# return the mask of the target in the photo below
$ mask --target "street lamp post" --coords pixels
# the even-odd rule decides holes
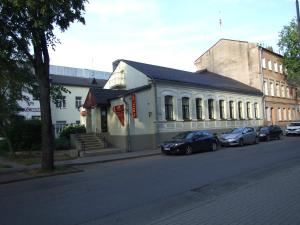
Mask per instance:
[[[300,17],[299,13],[300,15],[299,10],[299,4],[298,0],[296,0],[296,6],[297,20],[298,35],[298,40],[300,44]]]

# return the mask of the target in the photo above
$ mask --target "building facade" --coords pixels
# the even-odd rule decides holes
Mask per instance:
[[[243,41],[221,39],[194,62],[198,70],[208,69],[208,70],[239,81],[243,83],[261,90],[264,94],[264,124],[276,124],[281,126],[285,126],[292,121],[300,120],[300,106],[297,94],[297,88],[289,83],[284,72],[281,55],[262,47],[256,44]]]
[[[107,78],[108,73],[102,74],[106,72],[99,71],[87,70],[65,67],[51,66],[50,73],[50,81],[51,85],[60,85],[68,90],[68,92],[64,93],[61,99],[55,105],[51,100],[51,112],[53,125],[56,137],[64,127],[69,124],[81,124],[86,125],[86,120],[85,113],[80,113],[80,109],[83,104],[90,87],[93,86],[103,88],[106,82],[106,79],[95,79],[94,76],[99,77]],[[23,101],[19,102],[19,105],[23,108],[23,112],[19,113],[27,119],[40,119],[40,107],[39,100],[35,98],[31,95],[25,93],[30,100],[30,105]],[[92,73],[94,77],[86,77],[88,73]],[[85,77],[78,77],[83,76]]]
[[[130,151],[155,148],[163,141],[168,139],[179,132],[195,130],[208,130],[218,133],[235,127],[248,126],[257,127],[263,125],[262,102],[262,94],[259,90],[229,78],[205,71],[198,73],[190,72],[125,60],[119,60],[114,63],[115,67],[112,74],[103,89],[95,89],[91,88],[83,106],[88,109],[87,124],[88,131],[97,133],[105,137],[107,141],[116,147]]]

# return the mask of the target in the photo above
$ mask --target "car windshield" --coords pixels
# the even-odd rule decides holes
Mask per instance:
[[[182,132],[184,133],[180,133],[172,138],[173,139],[178,140],[189,139],[193,137],[194,133],[192,132]]]
[[[269,127],[263,127],[259,130],[262,131],[268,131],[269,129]]]
[[[237,133],[242,133],[244,129],[245,128],[236,128],[232,130],[228,133],[236,134]]]
[[[288,126],[300,126],[300,123],[296,122],[298,123],[292,123]]]

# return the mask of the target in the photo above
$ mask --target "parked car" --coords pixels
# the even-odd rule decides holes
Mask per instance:
[[[220,137],[220,141],[221,145],[226,146],[232,146],[237,145],[242,146],[245,144],[255,144],[259,142],[259,137],[258,139],[257,133],[255,129],[251,127],[244,127],[242,128],[236,128],[227,133],[221,135]]]
[[[164,142],[161,146],[161,149],[162,153],[169,154],[191,154],[195,152],[208,151],[206,150],[216,151],[219,145],[219,141],[218,138],[209,132],[205,131],[191,131],[187,132],[184,132],[180,133],[172,138],[172,140]]]
[[[293,122],[289,125],[287,127],[285,131],[286,135],[286,136],[291,135],[299,135],[300,133],[300,121],[296,122]]]
[[[282,129],[279,126],[275,125],[271,125],[269,126],[261,127],[258,133],[259,139],[261,140],[268,141],[272,139],[278,139],[278,141],[283,133]]]

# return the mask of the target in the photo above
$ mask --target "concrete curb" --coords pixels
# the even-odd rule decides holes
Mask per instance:
[[[130,156],[126,156],[121,158],[109,159],[105,159],[92,161],[84,162],[72,163],[56,164],[59,165],[65,165],[74,166],[87,165],[91,164],[104,163],[116,161],[119,161],[131,159],[142,158],[152,156],[159,155],[162,153],[149,153],[151,154],[144,155]]]
[[[13,183],[23,181],[36,179],[40,178],[56,176],[68,174],[75,173],[83,172],[84,170],[79,169],[74,167],[72,171],[58,172],[51,173],[47,174],[43,174],[34,176],[28,175],[25,174],[24,177],[17,178],[13,179],[9,179],[1,181],[1,178],[0,181],[0,185],[5,184]],[[30,169],[25,169],[27,170],[17,172],[15,173],[27,172],[25,171],[30,171]]]
[[[71,171],[61,172],[57,172],[46,174],[38,175],[36,176],[24,175],[24,177],[17,178],[13,179],[1,180],[1,175],[11,175],[29,171],[40,168],[39,166],[35,166],[33,165],[32,167],[24,168],[20,168],[15,170],[9,171],[4,171],[0,172],[0,185],[29,180],[47,177],[62,175],[73,173],[83,172],[84,170],[76,168],[72,168],[75,170]],[[57,162],[55,165],[58,166],[76,166],[93,164],[102,163],[106,163],[110,162],[126,160],[131,159],[142,158],[150,156],[160,155],[162,153],[158,152],[155,152],[157,153],[152,153],[141,155],[128,156],[112,158],[110,159],[101,159],[93,161],[79,162],[73,162],[67,163],[69,162],[65,161],[62,163]]]

